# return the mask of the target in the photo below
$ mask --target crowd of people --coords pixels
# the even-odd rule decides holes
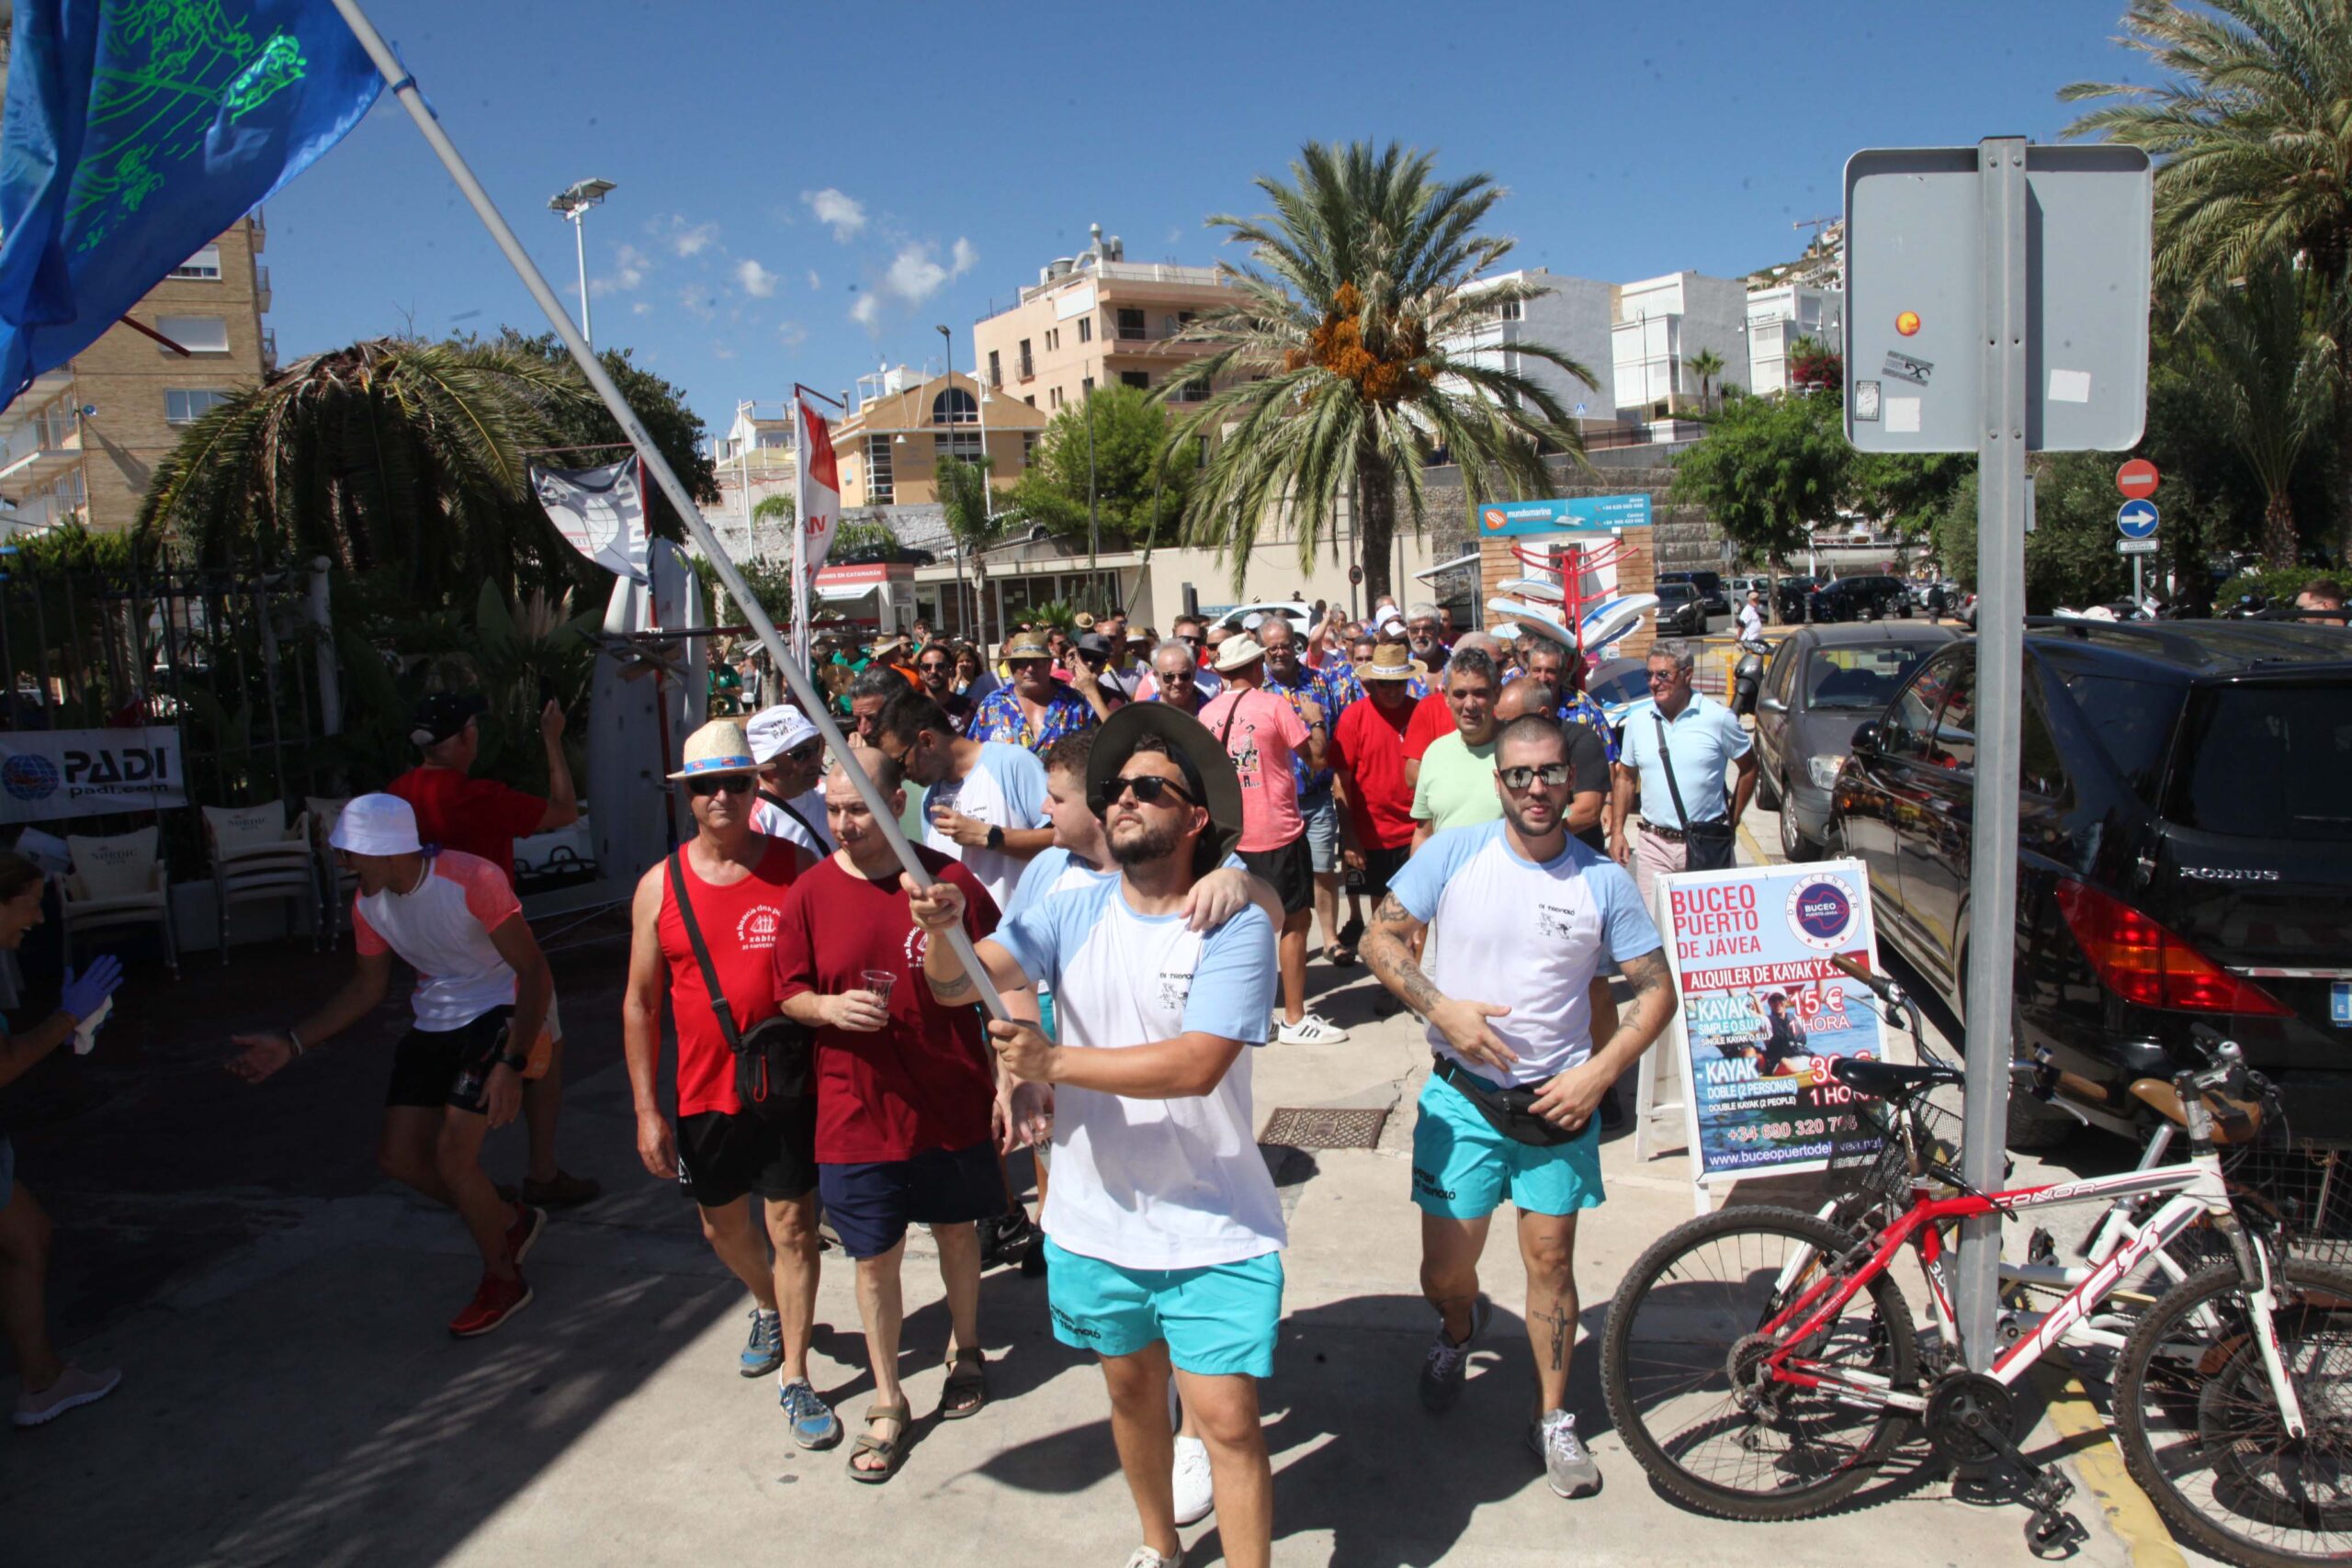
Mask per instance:
[[[775,1380],[789,1441],[813,1450],[843,1443],[856,1482],[886,1483],[904,1463],[912,1413],[899,1371],[907,1235],[928,1231],[951,1324],[938,1417],[969,1418],[991,1398],[979,1280],[995,1262],[1044,1275],[1055,1336],[1099,1359],[1143,1540],[1129,1568],[1178,1562],[1178,1529],[1215,1511],[1232,1562],[1267,1561],[1273,1503],[1256,1382],[1272,1372],[1283,1294],[1283,1211],[1255,1145],[1251,1053],[1345,1042],[1307,1003],[1310,932],[1328,965],[1363,964],[1424,1022],[1434,1070],[1419,1103],[1410,1186],[1434,1330],[1419,1369],[1421,1403],[1449,1408],[1492,1309],[1478,1271],[1494,1212],[1512,1202],[1536,1384],[1525,1440],[1560,1496],[1589,1495],[1600,1479],[1568,1404],[1577,1219],[1604,1200],[1598,1146],[1614,1081],[1660,1035],[1675,1007],[1647,889],[1736,822],[1754,776],[1737,722],[1691,687],[1689,651],[1661,647],[1649,661],[1657,715],[1619,739],[1581,687],[1577,653],[1544,639],[1453,634],[1434,606],[1380,604],[1370,619],[1177,621],[1166,639],[1109,613],[1065,633],[1015,627],[990,670],[929,635],[819,649],[848,749],[790,702],[715,717],[685,739],[676,772],[694,830],[636,886],[620,1032],[642,1166],[692,1196],[708,1246],[752,1297],[737,1373]],[[417,976],[389,1073],[378,1157],[385,1172],[457,1215],[482,1260],[479,1287],[447,1328],[463,1338],[494,1332],[533,1300],[523,1268],[552,1210],[598,1195],[556,1161],[563,1027],[548,968],[514,896],[513,840],[578,814],[556,708],[544,715],[548,797],[472,778],[481,704],[445,693],[415,712],[416,769],[345,807],[330,841],[356,882],[354,965],[340,988],[278,1028],[237,1034],[232,1071],[260,1085],[370,1015],[402,962]],[[45,1419],[114,1385],[54,1360],[39,1332],[41,1223],[0,1150],[0,1312],[26,1377],[18,1420]],[[853,1272],[874,1396],[849,1430],[809,1367],[822,1255],[836,1248]],[[8,1043],[0,1075],[53,1050],[118,973],[68,986],[61,1021]],[[481,1161],[489,1134],[514,1120],[529,1128],[526,1179],[502,1190]],[[0,942],[39,914],[0,863]],[[911,875],[888,824],[910,829]]]

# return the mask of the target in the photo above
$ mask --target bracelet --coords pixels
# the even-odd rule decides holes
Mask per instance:
[[[291,1047],[294,1057],[298,1058],[304,1055],[306,1048],[295,1030],[287,1026],[282,1032]]]

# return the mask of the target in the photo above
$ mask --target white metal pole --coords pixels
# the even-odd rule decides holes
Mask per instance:
[[[584,257],[584,207],[575,205],[569,214],[575,229],[575,243],[581,307],[582,338],[593,349],[590,299]]]
[[[580,332],[540,272],[424,102],[415,83],[355,0],[333,1],[399,100],[560,337],[572,358],[625,433],[759,636],[795,694],[874,815],[874,819],[908,874],[923,884],[931,878],[898,826],[897,815],[850,751],[847,740],[816,692],[806,669],[790,658],[784,640],[732,559]],[[944,934],[993,1019],[1010,1019],[1006,1004],[991,985],[967,933],[958,923]]]

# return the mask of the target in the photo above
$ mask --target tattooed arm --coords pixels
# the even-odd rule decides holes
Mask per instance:
[[[1516,1054],[1488,1025],[1487,1020],[1506,1015],[1510,1010],[1483,1002],[1448,998],[1430,980],[1413,956],[1412,943],[1426,923],[1414,919],[1393,892],[1385,896],[1360,946],[1360,954],[1394,996],[1441,1030],[1453,1048],[1473,1064],[1508,1075],[1517,1061]]]
[[[1634,991],[1631,1007],[1622,1010],[1619,1025],[1606,1043],[1599,1043],[1586,1061],[1564,1071],[1547,1082],[1531,1110],[1556,1124],[1572,1130],[1583,1126],[1609,1085],[1645,1053],[1674,1016],[1679,1003],[1662,948],[1621,963],[1621,971]]]

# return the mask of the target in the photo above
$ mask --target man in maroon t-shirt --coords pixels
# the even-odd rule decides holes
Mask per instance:
[[[511,886],[514,880],[514,839],[570,825],[580,818],[577,795],[561,741],[566,721],[560,705],[550,700],[539,718],[551,795],[543,799],[493,780],[469,777],[481,743],[477,717],[487,706],[480,695],[441,691],[419,700],[409,737],[422,750],[422,761],[387,785],[387,792],[410,802],[423,842],[472,854],[498,867]],[[560,1040],[546,1075],[526,1084],[524,1107],[528,1134],[528,1166],[519,1196],[526,1204],[549,1209],[592,1201],[602,1190],[598,1182],[561,1171],[555,1152],[556,1125],[563,1087]]]
[[[826,779],[827,822],[840,848],[794,884],[774,948],[782,1011],[816,1031],[819,1189],[828,1218],[857,1270],[857,1294],[876,1393],[849,1464],[854,1480],[881,1483],[898,1469],[911,1413],[897,1377],[901,1317],[900,1270],[908,1225],[927,1224],[937,1249],[955,1342],[938,1416],[950,1420],[977,1413],[988,1394],[976,1317],[982,1261],[975,1222],[1003,1214],[1008,1204],[992,1130],[999,1092],[996,1068],[975,1008],[942,1006],[921,976],[925,935],[912,922],[901,866],[853,781],[837,766]],[[966,929],[976,942],[994,931],[998,912],[981,885],[961,863],[918,847],[930,876],[956,884],[966,897]],[[857,761],[881,785],[894,815],[904,809],[896,766],[882,752],[858,748]]]

